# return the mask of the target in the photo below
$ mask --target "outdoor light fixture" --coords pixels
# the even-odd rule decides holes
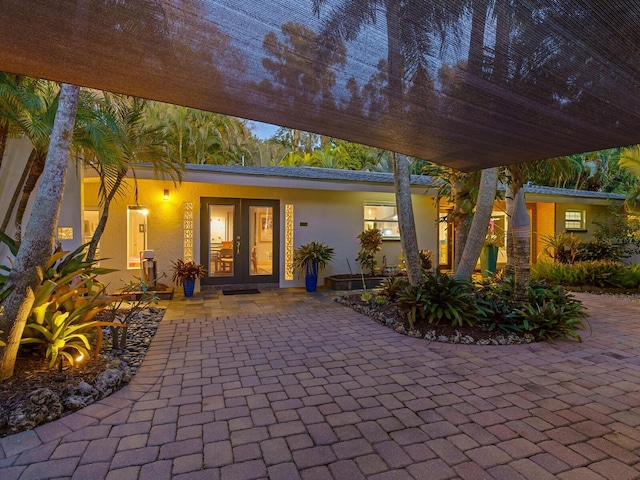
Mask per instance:
[[[164,189],[163,199],[166,201],[168,201],[170,197],[169,191],[168,189]]]

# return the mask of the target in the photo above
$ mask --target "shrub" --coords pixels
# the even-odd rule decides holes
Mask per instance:
[[[627,269],[622,263],[604,260],[596,261],[585,261],[568,264],[542,262],[532,266],[531,271],[531,278],[540,281],[544,280],[551,284],[560,285],[578,286],[617,287],[626,285],[637,286],[633,279],[639,279],[640,273],[636,268],[638,275],[630,273],[625,273]]]
[[[380,294],[390,301],[395,301],[403,290],[408,287],[409,283],[407,277],[401,276],[403,277],[390,277],[384,280],[381,285]]]
[[[474,295],[474,287],[470,282],[459,280],[445,274],[427,274],[421,284],[416,287],[409,286],[399,296],[397,302],[399,308],[408,314],[411,329],[417,319],[423,319],[430,323],[437,324],[444,320],[454,327],[465,325],[474,326],[478,324],[478,318],[487,316],[489,312],[488,307],[481,302],[477,302]]]
[[[514,332],[520,331],[518,319],[512,316],[513,302],[510,300],[513,299],[515,288],[515,283],[512,276],[504,276],[499,271],[493,276],[482,280],[478,284],[476,293],[478,302],[482,302],[484,306],[488,311],[485,317],[479,318],[479,323],[483,325],[489,332],[498,329],[507,332]]]
[[[640,288],[640,265],[636,264],[631,264],[624,269],[618,276],[618,282],[623,288],[634,289]]]
[[[577,328],[582,328],[582,318],[586,317],[586,311],[582,303],[560,286],[549,286],[544,282],[532,281],[529,286],[529,303],[513,310],[512,317],[518,320],[520,329],[531,333],[537,340],[548,340],[552,341],[556,338],[566,338],[571,337],[581,341],[581,338],[577,332]]]
[[[537,339],[552,341],[558,338],[566,338],[571,337],[581,341],[581,336],[577,333],[577,329],[583,327],[581,318],[587,315],[576,315],[576,311],[571,305],[559,304],[549,302],[539,305],[525,305],[518,309],[514,310],[514,314],[518,316],[522,322],[522,329],[534,335]]]
[[[604,260],[596,261],[584,261],[573,265],[581,273],[580,277],[584,278],[584,284],[599,287],[603,287],[612,286],[616,287],[620,285],[619,279],[625,267],[621,263]]]
[[[375,254],[381,250],[382,242],[382,230],[375,228],[371,229],[368,229],[359,234],[357,238],[360,240],[360,250],[356,260],[360,263],[362,270],[369,270],[371,275],[375,275],[375,271],[377,266],[377,262],[375,259]]]
[[[571,233],[558,233],[554,236],[550,235],[543,237],[544,245],[543,252],[558,263],[570,264],[577,260],[579,247],[581,243],[580,239],[575,235]]]
[[[609,241],[604,239],[600,240],[595,239],[581,242],[578,246],[577,261],[587,261],[600,260],[619,261],[622,259],[619,248]]]

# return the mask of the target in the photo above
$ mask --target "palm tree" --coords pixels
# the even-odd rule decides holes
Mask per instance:
[[[9,378],[13,375],[19,344],[34,298],[34,290],[42,282],[42,273],[53,249],[55,230],[62,200],[79,94],[79,87],[63,84],[60,90],[59,103],[51,136],[50,144],[36,200],[38,207],[32,213],[6,285],[11,291],[3,303],[4,313],[0,318],[0,346],[0,369],[0,381]]]
[[[20,243],[22,235],[22,223],[30,197],[43,171],[48,152],[51,133],[59,99],[59,87],[57,83],[46,81],[34,81],[36,86],[34,92],[40,97],[40,102],[33,102],[17,114],[16,120],[23,134],[27,136],[33,145],[33,149],[25,167],[22,178],[14,192],[11,205],[6,214],[2,227],[5,232],[16,204],[14,224],[14,235],[16,242]],[[109,129],[99,114],[99,109],[95,107],[99,101],[95,91],[82,90],[79,95],[77,110],[76,126],[73,133],[72,144],[72,149],[76,157],[82,156],[81,152],[100,149],[108,151],[110,139]]]
[[[456,268],[455,273],[456,278],[470,280],[481,252],[482,246],[486,236],[496,195],[499,167],[493,167],[482,171],[475,210],[465,246],[461,256],[460,261]]]
[[[100,240],[106,226],[111,202],[121,191],[122,182],[136,164],[150,163],[157,174],[167,175],[175,181],[181,181],[184,165],[173,161],[168,154],[163,125],[152,125],[145,116],[149,102],[143,99],[103,93],[103,118],[111,120],[114,150],[95,150],[92,157],[85,157],[89,165],[98,173],[101,214],[87,252],[87,260],[93,260]]]
[[[248,155],[251,151],[246,147],[250,133],[244,122],[233,117],[174,105],[169,105],[158,102],[149,102],[146,115],[147,122],[163,128],[169,155],[179,164],[191,163],[198,164],[238,164],[242,162],[242,154]]]
[[[420,64],[426,62],[426,56],[432,48],[434,33],[443,34],[463,10],[458,4],[439,0],[426,2],[391,0],[346,0],[333,10],[324,23],[321,36],[321,45],[324,51],[330,52],[338,42],[348,41],[356,38],[363,27],[376,22],[379,8],[384,9],[387,34],[386,73],[387,84],[386,88],[389,119],[399,118],[403,111],[404,71],[414,70]],[[400,212],[412,212],[412,204],[410,192],[405,186],[410,184],[410,174],[406,164],[406,156],[396,156],[393,169],[396,188],[396,203],[398,207],[400,231],[408,235],[415,231],[415,225],[410,224],[413,220],[413,215],[405,216]],[[420,258],[415,239],[406,239],[406,245],[401,235],[402,245],[407,266],[420,265]],[[326,4],[328,0],[313,0],[314,13],[319,15],[321,7]],[[409,279],[414,286],[418,280],[414,277]]]

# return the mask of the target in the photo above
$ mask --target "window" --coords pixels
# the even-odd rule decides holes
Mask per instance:
[[[568,231],[582,231],[586,230],[586,210],[566,210],[565,213],[565,229]]]
[[[127,209],[127,268],[130,269],[140,268],[140,262],[141,252],[147,249],[147,217],[148,211],[146,207],[140,206],[129,206]]]
[[[381,229],[383,240],[397,240],[400,238],[399,231],[397,211],[395,204],[364,204],[364,230],[375,228]]]

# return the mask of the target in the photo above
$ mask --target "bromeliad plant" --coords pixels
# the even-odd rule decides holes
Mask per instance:
[[[44,275],[44,280],[35,293],[35,300],[22,337],[21,344],[46,346],[45,357],[50,359],[50,367],[54,365],[59,356],[64,357],[72,366],[81,359],[88,358],[92,353],[96,356],[102,346],[102,326],[118,326],[114,323],[96,320],[96,316],[110,304],[118,299],[118,297],[106,295],[104,286],[97,281],[97,276],[114,270],[95,267],[96,261],[86,261],[85,256],[86,244],[70,253],[62,251],[57,247],[50,260]]]
[[[475,326],[479,318],[487,316],[489,309],[482,303],[471,300],[474,293],[473,285],[469,282],[459,280],[445,274],[434,274],[428,273],[424,278],[423,282],[417,287],[409,286],[401,293],[397,300],[398,306],[408,314],[410,328],[414,328],[415,320],[421,319],[433,324],[437,324],[444,321],[455,327],[466,325]]]
[[[458,280],[445,274],[427,274],[419,286],[409,286],[405,279],[389,279],[383,285],[380,293],[388,301],[395,302],[400,310],[406,312],[410,330],[415,327],[416,322],[421,320],[433,324],[447,324],[455,328],[469,326],[491,331],[496,330],[507,332],[528,332],[537,340],[553,340],[557,338],[573,338],[581,341],[578,329],[582,328],[582,320],[587,314],[582,304],[560,286],[550,286],[538,281],[531,281],[529,288],[529,300],[526,305],[518,304],[513,301],[514,281],[508,278],[503,279],[500,275],[476,285]]]

